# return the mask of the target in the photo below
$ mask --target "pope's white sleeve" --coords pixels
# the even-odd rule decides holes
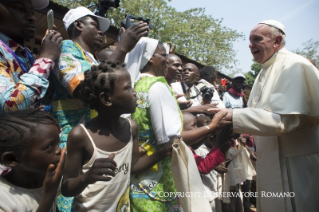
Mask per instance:
[[[171,137],[175,135],[180,135],[180,129],[182,125],[179,113],[177,104],[175,98],[171,94],[167,86],[163,83],[157,82],[150,88],[149,92],[150,112],[151,120],[154,132],[156,136],[158,144],[162,144],[168,142]]]
[[[278,136],[282,134],[291,132],[301,128],[305,125],[308,116],[296,114],[282,115],[270,112],[260,108],[256,109],[257,108],[246,108],[242,109],[233,109],[233,128],[235,133],[242,133],[254,135],[265,136]]]

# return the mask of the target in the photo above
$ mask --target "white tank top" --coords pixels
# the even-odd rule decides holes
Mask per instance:
[[[98,212],[107,211],[111,212],[120,211],[130,211],[129,192],[130,178],[132,155],[132,149],[133,143],[132,134],[132,130],[130,130],[131,134],[131,138],[127,145],[120,150],[114,152],[109,152],[101,150],[96,147],[94,142],[92,138],[87,130],[83,124],[79,125],[84,129],[88,136],[92,144],[94,151],[90,160],[83,166],[82,171],[84,173],[88,171],[93,164],[96,159],[101,158],[108,158],[112,153],[116,154],[114,160],[117,164],[117,168],[115,171],[116,175],[109,181],[98,181],[94,184],[90,184],[84,189],[82,193],[74,197],[74,207],[75,211],[80,212],[89,211]],[[130,120],[128,118],[130,125],[131,126]]]

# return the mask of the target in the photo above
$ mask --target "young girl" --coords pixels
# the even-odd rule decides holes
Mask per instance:
[[[64,171],[64,175],[62,187],[62,194],[66,196],[74,196],[74,206],[75,211],[130,211],[129,192],[130,174],[140,172],[153,166],[163,158],[171,154],[171,147],[174,137],[162,148],[150,156],[139,158],[138,135],[138,130],[136,122],[132,120],[121,118],[122,114],[135,112],[137,99],[135,90],[131,87],[131,79],[128,71],[117,63],[108,62],[92,68],[92,70],[85,72],[85,79],[80,85],[80,93],[84,102],[89,104],[91,108],[98,112],[98,116],[85,124],[74,127],[70,133],[67,142],[67,161]]]
[[[55,200],[60,182],[64,163],[64,150],[59,149],[59,126],[57,121],[50,115],[43,111],[35,109],[28,109],[19,111],[11,112],[0,115],[0,149],[1,163],[12,169],[9,173],[0,177],[0,211],[48,211],[56,212]]]

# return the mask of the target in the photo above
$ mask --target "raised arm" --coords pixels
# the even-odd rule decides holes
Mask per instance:
[[[54,68],[54,60],[58,58],[60,54],[60,47],[62,39],[61,35],[54,31],[50,31],[42,42],[40,58],[36,60],[30,70],[26,73],[22,74],[22,70],[17,64],[17,62],[11,54],[6,52],[4,46],[0,43],[0,113],[16,110],[25,109],[36,102],[41,98],[43,98],[49,85],[48,78],[52,69]]]

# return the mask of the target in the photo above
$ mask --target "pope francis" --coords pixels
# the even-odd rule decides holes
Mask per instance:
[[[248,103],[248,108],[242,109],[209,109],[215,111],[228,111],[226,119],[233,121],[234,132],[254,135],[258,155],[257,166],[257,188],[258,192],[257,207],[257,212],[282,212],[289,211],[302,212],[319,211],[319,109],[319,72],[307,59],[290,52],[284,48],[286,33],[284,25],[274,20],[268,20],[259,23],[250,33],[250,42],[249,47],[255,61],[261,64],[263,68],[257,77],[253,86]]]

